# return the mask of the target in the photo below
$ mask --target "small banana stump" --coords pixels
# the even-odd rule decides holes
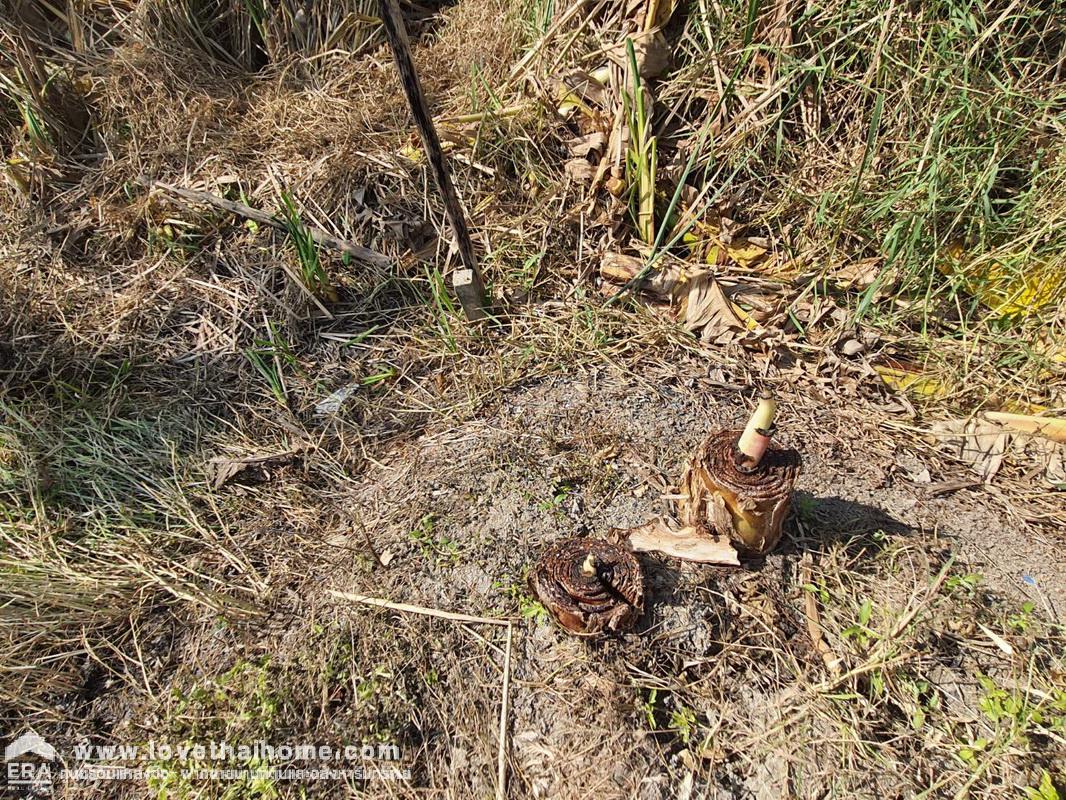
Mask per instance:
[[[737,430],[725,430],[709,436],[693,456],[681,481],[680,492],[684,497],[678,504],[678,513],[683,526],[715,531],[728,537],[740,549],[752,554],[765,554],[777,544],[781,536],[783,523],[790,508],[792,491],[801,467],[801,457],[797,451],[772,445],[768,436],[757,444],[758,458],[753,458],[742,451],[740,445],[745,432]]]
[[[575,538],[558,542],[547,549],[529,576],[530,587],[555,620],[567,631],[580,635],[592,635],[604,632],[617,632],[630,628],[644,611],[644,580],[640,565],[628,550],[604,540],[589,538]]]

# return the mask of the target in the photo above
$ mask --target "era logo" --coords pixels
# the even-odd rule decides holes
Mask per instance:
[[[50,762],[56,758],[56,750],[34,731],[30,730],[12,742],[5,748],[4,756],[8,786],[16,786],[31,787],[37,791],[50,789],[52,782],[52,774]],[[33,756],[44,762],[26,760]]]
[[[9,762],[6,764],[8,786],[51,786],[51,769],[49,763],[37,764],[29,762]]]

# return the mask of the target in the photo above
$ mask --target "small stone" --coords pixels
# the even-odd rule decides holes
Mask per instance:
[[[316,403],[314,410],[315,416],[328,416],[337,414],[351,397],[356,394],[360,386],[359,382],[354,382],[348,384],[333,392],[325,398]]]
[[[850,339],[843,344],[840,351],[846,356],[853,356],[862,352],[866,349],[866,345],[861,341],[854,339]]]

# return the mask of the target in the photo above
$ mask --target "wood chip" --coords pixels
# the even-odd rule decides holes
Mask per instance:
[[[658,519],[641,526],[620,533],[628,542],[631,549],[636,552],[656,552],[672,557],[690,561],[735,566],[740,564],[737,552],[726,538],[713,536],[703,530],[692,527],[676,528],[663,519]]]

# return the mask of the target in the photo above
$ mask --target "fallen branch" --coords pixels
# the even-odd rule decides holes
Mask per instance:
[[[189,203],[208,205],[283,231],[287,231],[287,222],[266,212],[241,203],[223,198],[208,192],[183,188],[142,177],[136,181],[142,185],[160,190]],[[388,266],[392,260],[387,256],[374,250],[341,238],[320,229],[305,225],[308,234],[319,245],[348,254],[353,257],[376,266]]]

